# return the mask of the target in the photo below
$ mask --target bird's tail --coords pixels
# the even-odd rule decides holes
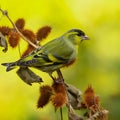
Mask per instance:
[[[6,69],[6,71],[9,71],[13,69],[17,66],[16,62],[12,62],[10,63],[2,63],[1,65],[8,67]]]

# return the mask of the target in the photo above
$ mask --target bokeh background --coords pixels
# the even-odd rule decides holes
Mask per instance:
[[[71,84],[79,88],[82,92],[86,89],[88,85],[92,85],[95,91],[101,98],[101,103],[103,107],[109,110],[109,120],[119,120],[120,118],[120,69],[120,6],[120,0],[59,0],[61,1],[55,0],[0,0],[0,4],[1,8],[8,10],[9,14],[13,21],[17,20],[19,18],[24,18],[26,22],[25,28],[29,28],[35,32],[41,27],[47,25],[51,26],[52,30],[49,36],[40,44],[44,44],[50,40],[57,37],[61,35],[68,30],[72,28],[79,28],[86,32],[86,34],[90,37],[91,41],[87,41],[80,45],[79,54],[76,62],[72,67],[62,69],[63,74],[66,82]],[[7,73],[4,66],[0,66],[0,119],[3,120],[59,120],[59,110],[55,113],[52,105],[48,104],[45,108],[41,109],[36,109],[37,100],[39,96],[39,84],[33,84],[32,87],[24,83],[16,74],[16,70],[11,71]],[[14,61],[19,59],[19,55],[18,48],[13,49],[9,47],[9,51],[7,53],[3,53],[0,47],[0,63]],[[36,71],[45,80],[44,84],[51,84],[51,80],[48,75],[40,71]],[[0,26],[5,25],[12,26],[9,22],[6,17],[2,17],[2,15],[0,12]],[[21,51],[24,51],[27,45],[23,40],[20,44]],[[67,120],[67,112],[65,107],[64,109],[64,116],[65,120]]]

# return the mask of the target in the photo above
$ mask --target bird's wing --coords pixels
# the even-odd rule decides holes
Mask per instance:
[[[29,55],[22,59],[18,61],[18,65],[21,66],[44,66],[56,64],[58,63],[59,64],[65,64],[70,60],[71,56],[74,52],[74,51],[68,43],[63,39],[59,39],[61,38],[54,40],[50,42],[49,42],[43,46],[39,50],[35,52],[30,55]]]

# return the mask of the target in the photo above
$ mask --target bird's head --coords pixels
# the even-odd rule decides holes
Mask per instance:
[[[65,32],[65,37],[72,42],[72,43],[77,45],[81,42],[85,40],[89,40],[88,36],[81,30],[77,29],[71,29],[73,30],[69,30],[66,34]]]

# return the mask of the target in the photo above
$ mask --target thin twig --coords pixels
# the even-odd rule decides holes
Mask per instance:
[[[62,107],[60,107],[60,116],[61,120],[63,120],[63,116]]]
[[[14,28],[21,37],[21,38],[27,42],[35,48],[36,48],[40,47],[38,46],[33,43],[22,34],[18,29],[14,23],[9,16],[7,11],[6,10],[2,10],[0,7],[0,10],[4,16],[6,16]]]

